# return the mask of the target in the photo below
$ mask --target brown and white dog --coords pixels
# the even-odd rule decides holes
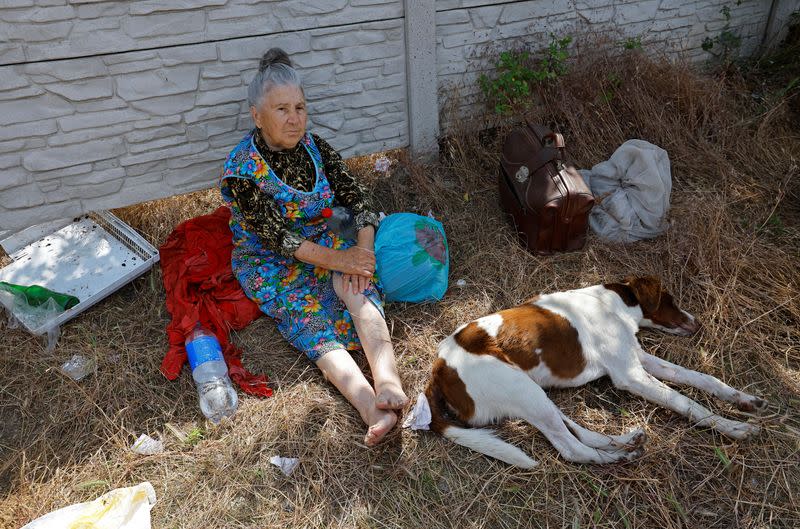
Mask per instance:
[[[529,468],[538,464],[522,451],[494,436],[490,429],[477,428],[505,418],[522,418],[540,430],[566,460],[584,463],[607,463],[633,459],[642,453],[645,436],[641,429],[618,436],[609,436],[583,428],[562,413],[547,396],[542,387],[577,387],[607,374],[615,385],[686,416],[696,424],[713,428],[732,438],[744,439],[759,432],[758,426],[722,418],[657,379],[699,388],[746,411],[757,411],[767,406],[765,401],[730,387],[716,378],[662,360],[645,352],[635,336],[639,328],[656,328],[673,334],[688,335],[695,333],[699,327],[693,316],[677,307],[672,297],[655,277],[628,277],[624,281],[540,296],[523,305],[480,318],[459,328],[439,345],[438,354],[425,394],[431,410],[431,429],[456,443],[519,467]]]

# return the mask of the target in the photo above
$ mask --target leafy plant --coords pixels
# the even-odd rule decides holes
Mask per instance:
[[[643,48],[640,35],[635,37],[629,37],[621,42],[623,49],[628,50],[642,50]]]
[[[741,44],[741,38],[738,34],[731,30],[731,13],[729,5],[725,5],[719,10],[725,19],[725,23],[719,34],[713,37],[706,36],[701,45],[702,49],[715,57],[726,67],[730,66],[736,55]],[[742,0],[736,0],[736,6],[740,5]]]
[[[615,98],[617,89],[622,85],[622,79],[616,73],[612,72],[607,75],[606,80],[607,81],[606,86],[601,92],[600,98],[604,103],[608,103]]]
[[[533,85],[557,79],[567,72],[566,62],[569,56],[568,48],[573,38],[569,36],[558,39],[555,35],[551,35],[551,41],[542,59],[535,66],[529,51],[505,51],[500,54],[499,60],[496,64],[497,76],[493,79],[483,73],[479,79],[479,84],[484,94],[493,106],[495,113],[502,115],[508,114],[514,109],[527,107],[530,103],[530,99]]]
[[[199,427],[194,427],[188,433],[184,442],[189,446],[193,446],[197,444],[204,438],[204,434],[203,430]]]
[[[498,75],[496,79],[491,79],[483,73],[478,80],[482,90],[489,100],[494,102],[494,111],[498,114],[507,114],[515,107],[523,104],[530,94],[530,84],[533,79],[533,71],[526,66],[530,57],[527,51],[516,52],[512,51],[501,52],[499,61],[496,65]]]

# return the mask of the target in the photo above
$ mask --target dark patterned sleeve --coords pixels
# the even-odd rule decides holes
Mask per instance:
[[[250,230],[257,235],[262,243],[270,250],[286,257],[292,257],[304,240],[289,229],[274,200],[260,191],[256,184],[249,180],[241,178],[228,178],[228,184],[229,188]]]
[[[353,212],[356,232],[367,225],[372,225],[377,229],[379,221],[366,190],[352,175],[340,155],[324,140],[316,135],[312,134],[314,140],[320,152],[324,166],[324,170],[332,189],[337,204],[347,207]]]

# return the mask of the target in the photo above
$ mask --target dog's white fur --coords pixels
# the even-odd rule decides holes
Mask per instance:
[[[505,418],[522,418],[541,431],[566,460],[584,463],[607,463],[632,459],[641,454],[646,435],[638,429],[621,436],[611,436],[591,431],[579,426],[563,414],[546,395],[542,388],[555,387],[576,387],[603,376],[609,376],[615,385],[688,417],[695,424],[712,428],[734,439],[743,439],[758,433],[758,426],[722,418],[656,379],[692,386],[711,393],[719,398],[750,409],[759,409],[767,405],[764,401],[730,387],[714,377],[689,370],[647,354],[641,347],[636,337],[639,327],[652,327],[681,334],[689,334],[686,329],[660,326],[645,318],[641,306],[628,306],[618,294],[602,285],[541,296],[531,303],[565,318],[577,332],[586,366],[573,378],[555,376],[544,362],[527,371],[489,354],[474,354],[463,348],[455,338],[464,325],[439,344],[438,357],[457,373],[474,405],[474,415],[465,421],[469,426],[480,427]],[[440,433],[456,443],[519,467],[529,468],[538,464],[521,450],[499,439],[488,429],[463,427],[449,419]],[[475,320],[478,326],[494,339],[503,324],[503,315],[497,313]],[[693,316],[680,310],[691,326],[695,326]],[[541,355],[541,348],[536,348],[531,354]],[[447,402],[450,412],[457,411]]]

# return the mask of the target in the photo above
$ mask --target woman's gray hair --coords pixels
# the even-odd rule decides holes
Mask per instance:
[[[258,72],[248,86],[248,105],[258,107],[266,94],[275,86],[296,86],[303,92],[300,76],[294,68],[286,52],[279,48],[271,48],[261,58]]]

